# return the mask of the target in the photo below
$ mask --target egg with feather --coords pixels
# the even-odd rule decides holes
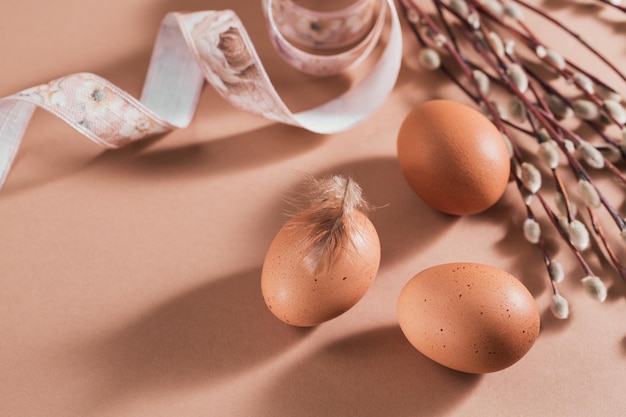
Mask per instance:
[[[315,326],[339,316],[355,305],[365,294],[372,284],[377,274],[380,262],[380,242],[375,227],[366,214],[367,205],[363,199],[360,187],[350,178],[332,176],[321,180],[310,178],[306,204],[280,228],[267,250],[261,273],[261,290],[266,305],[277,318],[290,325],[302,327]]]

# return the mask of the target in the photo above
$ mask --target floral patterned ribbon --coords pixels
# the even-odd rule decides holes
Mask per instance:
[[[324,75],[342,70],[367,56],[378,41],[387,16],[390,23],[388,39],[380,57],[370,72],[353,88],[328,102],[312,109],[293,114],[287,107],[274,88],[240,19],[230,10],[167,14],[161,25],[141,97],[137,100],[105,79],[90,73],[72,74],[0,99],[0,186],[4,183],[22,138],[36,107],[47,110],[96,143],[107,148],[117,148],[134,141],[190,125],[204,84],[208,82],[230,103],[237,108],[283,123],[297,126],[321,134],[334,133],[348,129],[363,121],[383,103],[395,84],[401,63],[402,47],[401,29],[393,0],[361,0],[343,11],[325,14],[304,9],[287,0],[264,0],[269,31],[275,47],[287,62],[304,71]],[[321,55],[307,52],[295,45],[321,50],[328,49],[335,42],[340,48],[354,42],[354,47],[331,55]],[[378,7],[377,13],[371,14],[372,7]]]

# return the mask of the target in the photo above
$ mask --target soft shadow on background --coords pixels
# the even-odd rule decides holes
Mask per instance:
[[[426,247],[443,236],[448,228],[457,221],[457,217],[445,215],[430,208],[411,190],[403,176],[395,157],[389,156],[381,156],[349,162],[331,168],[323,172],[313,174],[317,176],[333,175],[338,174],[352,177],[362,188],[366,201],[374,207],[370,217],[378,232],[382,247],[381,267],[388,266],[415,254],[422,248]]]
[[[309,330],[286,326],[272,315],[266,307],[260,295],[260,270],[252,270],[204,284],[172,298],[153,308],[125,326],[93,343],[92,347],[80,352],[86,363],[97,371],[100,382],[88,408],[102,408],[143,392],[153,392],[197,384],[218,383],[222,378],[231,377],[275,356],[307,337]]]
[[[163,149],[150,149],[142,152],[139,142],[137,149],[127,148],[104,152],[90,162],[88,166],[108,169],[112,175],[134,178],[145,178],[149,180],[168,178],[174,180],[224,175],[256,168],[267,165],[308,152],[325,142],[325,137],[293,127],[281,124],[272,124],[256,130],[200,143],[195,143]]]
[[[439,365],[417,352],[406,340],[398,326],[388,326],[349,336],[326,345],[304,358],[281,376],[267,389],[266,400],[263,406],[263,417],[288,417],[349,416],[370,417],[391,416],[395,417],[424,416],[436,416],[453,407],[471,393],[480,380],[480,376],[460,373]]]
[[[73,175],[79,175],[91,169],[105,170],[110,178],[143,179],[150,181],[166,179],[176,180],[223,174],[255,168],[310,151],[324,142],[325,138],[316,134],[282,124],[272,124],[261,128],[211,140],[188,144],[171,146],[170,141],[176,141],[167,134],[160,137],[141,140],[119,149],[99,151],[95,156],[81,159],[67,157],[60,154],[64,151],[59,148],[59,155],[40,156],[41,162],[45,164],[37,167],[37,173],[13,180],[9,177],[6,187],[2,191],[3,195],[8,196],[27,191]],[[86,141],[83,137],[73,137],[72,139]],[[89,142],[88,146],[96,147]]]

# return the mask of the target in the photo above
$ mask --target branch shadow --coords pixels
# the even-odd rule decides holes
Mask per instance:
[[[101,381],[88,409],[106,407],[141,392],[153,392],[175,387],[214,383],[224,378],[240,373],[265,361],[303,340],[310,331],[284,325],[273,316],[266,307],[260,294],[260,270],[252,270],[204,284],[172,298],[153,308],[125,326],[102,338],[80,354],[93,367],[97,363]]]
[[[289,369],[267,390],[263,416],[352,416],[367,417],[392,416],[396,417],[411,416],[435,416],[440,415],[468,396],[481,380],[481,376],[461,373],[444,367],[432,361],[417,351],[409,344],[398,326],[389,326],[350,336],[332,343],[311,354]]]
[[[475,224],[475,228],[479,231],[481,223],[488,223],[500,225],[503,233],[496,245],[495,250],[510,261],[510,272],[524,284],[535,298],[541,294],[548,288],[549,280],[543,258],[543,253],[537,245],[533,245],[526,240],[523,233],[523,224],[526,214],[523,203],[514,184],[510,183],[501,199],[495,205],[483,212],[469,217],[468,221]],[[552,239],[547,239],[546,244],[549,252],[555,254],[558,248],[553,244]]]

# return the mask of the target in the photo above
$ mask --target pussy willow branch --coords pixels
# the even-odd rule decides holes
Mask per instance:
[[[582,36],[571,29],[557,19],[540,9],[522,0],[513,0],[518,4],[547,20],[566,32],[575,39],[590,52],[600,59],[604,64],[608,66],[626,82],[626,76],[607,58],[599,51],[588,43]],[[616,7],[626,13],[626,9],[622,6],[617,6],[612,4],[608,1],[599,0],[600,3],[604,3],[608,5]],[[603,84],[603,82],[597,78],[593,81],[600,84]],[[580,70],[576,65],[572,64],[575,69]],[[593,73],[589,75],[593,77]]]
[[[598,87],[615,94],[614,89],[594,75],[548,48],[522,19],[520,11],[511,11],[498,15],[495,10],[512,6],[500,0],[432,0],[438,18],[443,30],[415,0],[400,0],[400,7],[409,22],[419,44],[424,48],[439,50],[447,53],[462,72],[461,78],[443,63],[438,68],[489,116],[510,145],[513,165],[512,176],[526,205],[527,219],[533,223],[536,218],[527,200],[528,187],[518,170],[527,165],[526,158],[508,132],[512,129],[534,138],[540,145],[547,140],[541,133],[541,129],[558,146],[579,185],[588,195],[583,195],[584,203],[593,202],[593,207],[604,207],[617,226],[622,236],[626,236],[626,222],[605,196],[577,157],[572,146],[593,166],[603,167],[625,184],[626,176],[606,157],[579,135],[559,121],[542,94],[552,94],[575,113],[575,103],[532,70],[526,59],[520,58],[509,43],[500,51],[490,42],[500,31],[514,37],[555,74],[575,87],[609,122],[623,131],[624,138],[621,142],[611,138],[596,121],[580,116],[613,150],[623,161],[626,155],[626,131],[623,117],[592,89],[586,88],[580,77],[585,77]],[[568,230],[563,224],[541,193],[540,178],[531,194],[537,198],[551,223],[572,251],[587,276],[583,281],[588,290],[602,300],[607,295],[603,285],[593,272],[582,253],[589,244],[583,234],[575,245],[574,235],[587,227],[576,219],[581,213],[575,213],[570,194],[556,167],[551,167],[550,173],[554,180],[556,191],[563,203]],[[501,115],[496,105],[481,88],[473,75],[473,71],[479,71],[490,81],[506,90],[522,104],[530,129],[519,123],[514,123]],[[626,79],[616,66],[586,42],[582,37],[548,14],[522,0],[510,0],[541,16],[568,33],[610,68],[622,79]],[[592,207],[587,207],[592,227],[620,276],[626,281],[626,270],[613,249]],[[555,297],[560,296],[550,268],[552,261],[542,235],[532,237],[532,241],[540,246],[548,269]],[[508,73],[509,65],[517,65],[524,73],[523,91],[519,80]],[[461,47],[468,43],[482,60],[482,64],[470,60]],[[469,81],[469,86],[462,82],[463,77]],[[591,147],[597,154],[589,155]],[[488,24],[493,24],[495,28],[489,29]]]

